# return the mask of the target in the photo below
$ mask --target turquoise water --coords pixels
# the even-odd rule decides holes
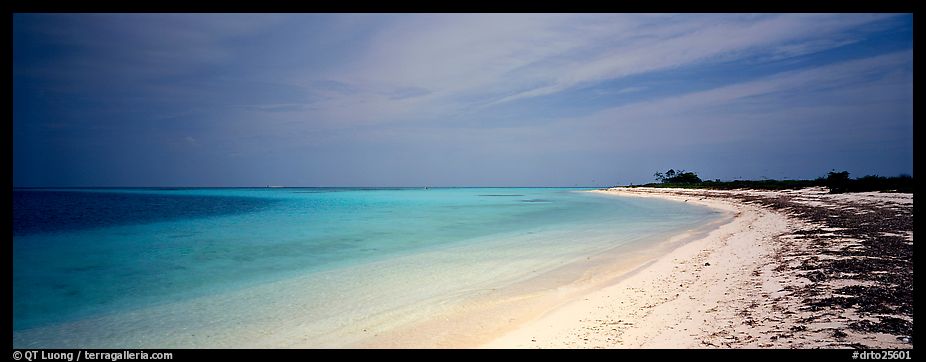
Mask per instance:
[[[21,346],[112,346],[106,341],[171,341],[173,328],[193,329],[216,323],[207,311],[188,316],[191,303],[210,311],[210,305],[241,309],[240,319],[221,317],[223,323],[287,323],[285,308],[294,308],[307,320],[298,325],[316,334],[380,316],[404,306],[460,300],[473,288],[499,287],[623,244],[659,239],[719,219],[720,212],[670,201],[603,196],[566,188],[459,188],[413,189],[264,188],[258,189],[142,189],[14,190],[14,270],[13,277],[14,343]],[[101,323],[118,331],[115,325],[153,323],[158,331],[131,329],[116,335],[95,335]],[[265,287],[297,280],[299,284],[284,293]],[[219,346],[215,339],[175,345]],[[431,284],[408,286],[410,282],[435,278]],[[345,318],[320,323],[334,313]],[[260,302],[239,302],[254,297]]]

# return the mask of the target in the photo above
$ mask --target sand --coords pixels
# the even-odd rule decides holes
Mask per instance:
[[[783,191],[719,191],[641,188],[613,188],[599,192],[628,197],[658,197],[707,206],[736,213],[734,219],[703,237],[676,248],[630,276],[589,293],[522,324],[481,346],[487,348],[912,348],[912,194],[861,193],[830,195],[823,188]],[[871,260],[888,260],[881,264]]]
[[[350,323],[350,329],[321,338],[308,335],[306,320],[286,314],[305,288],[300,280],[272,283],[235,297],[217,309],[213,301],[188,301],[182,309],[195,311],[195,318],[171,312],[172,305],[149,309],[132,318],[75,323],[59,330],[53,339],[65,345],[76,343],[69,338],[98,325],[117,326],[88,344],[98,346],[145,345],[168,347],[210,347],[472,348],[912,348],[913,302],[913,198],[911,194],[859,193],[832,195],[820,188],[785,191],[719,191],[639,188],[618,188],[591,192],[624,197],[655,197],[712,207],[732,217],[645,248],[618,248],[497,291],[484,291],[484,297],[450,311],[416,311],[435,317],[402,327]],[[276,316],[246,319],[247,328],[242,329],[240,320],[220,317],[230,310],[246,310],[245,306],[272,303]],[[170,316],[162,322],[175,329],[169,335],[125,320],[152,320],[154,316]],[[382,317],[394,324],[402,321],[392,317],[408,317],[408,310],[397,310]],[[230,338],[227,331],[246,331]],[[19,339],[34,340],[20,332]],[[205,335],[216,331],[223,331],[223,335]],[[281,289],[290,297],[279,298]]]

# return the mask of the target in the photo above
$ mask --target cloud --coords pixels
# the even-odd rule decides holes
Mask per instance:
[[[633,86],[635,87],[629,87],[623,88],[617,91],[616,94],[623,94],[639,92],[648,89],[645,87],[639,87]]]
[[[542,165],[544,158],[570,164],[589,155],[631,153],[664,142],[678,149],[714,144],[759,145],[791,132],[795,143],[814,136],[821,142],[839,137],[866,142],[902,137],[912,123],[911,15],[889,14],[302,14],[14,14],[14,127],[19,164],[42,164],[42,159],[23,159],[25,144],[54,144],[64,151],[83,145],[135,146],[134,137],[148,138],[209,160],[213,153],[263,165],[299,154],[323,164],[336,155],[345,162],[365,157],[425,159],[439,169],[443,158],[470,165],[497,154],[500,166],[524,162]],[[151,158],[163,157],[156,147],[111,155],[126,157],[147,152]],[[847,124],[828,133],[821,129]]]
[[[614,108],[599,113],[596,117],[605,117],[638,112],[656,113],[661,110],[667,110],[674,113],[685,113],[693,107],[708,107],[727,104],[744,99],[777,93],[794,91],[809,92],[842,88],[850,88],[859,83],[868,83],[871,78],[909,69],[912,59],[912,52],[907,50],[877,56],[843,62],[807,69],[785,72],[753,80],[689,94]]]
[[[395,90],[390,94],[389,98],[393,100],[398,100],[410,98],[418,97],[434,93],[429,90],[424,88],[416,87],[403,87]]]
[[[891,14],[738,15],[732,14],[672,15],[606,14],[429,14],[389,17],[376,24],[376,30],[357,42],[349,60],[319,74],[300,69],[289,78],[295,82],[310,83],[322,78],[352,85],[354,92],[336,95],[322,106],[326,117],[346,121],[380,122],[423,115],[468,113],[519,100],[551,95],[589,85],[652,72],[663,72],[705,63],[731,62],[743,59],[774,61],[808,54],[851,44],[865,38],[858,33],[867,25],[890,18]],[[426,89],[414,103],[396,103],[407,99],[388,92],[382,95],[383,89]]]
[[[883,19],[883,16],[822,16],[777,16],[760,19],[743,19],[735,16],[703,17],[694,17],[677,25],[666,27],[652,27],[642,26],[629,34],[614,34],[617,39],[628,39],[623,42],[618,41],[594,56],[573,59],[565,64],[555,64],[546,71],[537,73],[549,74],[544,85],[498,99],[493,103],[500,103],[557,93],[583,84],[615,79],[632,75],[687,66],[708,61],[730,61],[770,52],[780,58],[805,54],[836,46],[850,44],[852,40],[846,40],[836,43],[828,39],[820,40],[820,37],[830,36],[835,32],[852,28],[868,22]]]
[[[864,26],[892,17],[888,14],[742,15],[730,14],[411,14],[389,15],[341,14],[318,16],[279,14],[48,14],[42,15],[16,14],[17,24],[43,34],[74,51],[65,53],[50,64],[14,63],[17,74],[36,74],[56,80],[55,89],[71,93],[105,93],[112,88],[125,90],[116,99],[143,98],[175,104],[198,103],[197,107],[227,107],[206,112],[222,112],[237,109],[287,113],[291,116],[337,127],[423,119],[446,120],[481,112],[499,105],[562,92],[645,73],[664,72],[704,63],[754,59],[778,60],[850,44],[864,38]]]
[[[726,143],[762,139],[790,138],[792,142],[805,142],[807,137],[821,137],[829,139],[861,139],[872,137],[898,126],[909,125],[912,109],[897,108],[897,104],[909,104],[912,100],[912,51],[907,50],[800,70],[784,72],[721,87],[674,96],[648,100],[602,110],[590,116],[569,119],[548,130],[552,134],[582,132],[607,138],[593,137],[577,143],[585,147],[602,149],[651,147],[654,142],[665,146],[681,148],[695,144]]]

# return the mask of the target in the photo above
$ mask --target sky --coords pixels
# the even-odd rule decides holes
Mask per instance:
[[[913,174],[912,14],[15,14],[13,20],[13,178],[15,187],[152,186],[596,186],[653,182],[653,173],[671,168],[695,171],[704,179],[801,179],[821,177],[831,170],[848,170],[852,176]]]

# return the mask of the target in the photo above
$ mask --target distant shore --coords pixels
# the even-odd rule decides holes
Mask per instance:
[[[786,191],[706,190],[651,188],[613,188],[596,192],[628,197],[656,197],[694,203],[736,213],[735,218],[703,238],[682,245],[631,276],[549,312],[482,346],[489,348],[912,348],[913,239],[912,194],[862,193],[832,195],[820,187]]]

